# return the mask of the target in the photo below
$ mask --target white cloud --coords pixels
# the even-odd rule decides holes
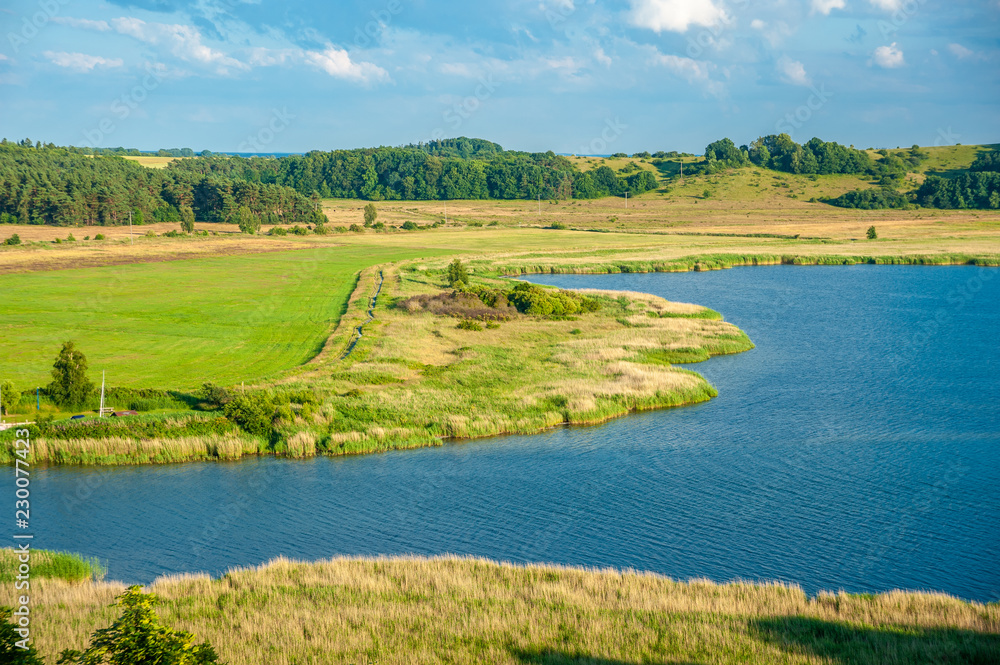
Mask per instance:
[[[895,12],[901,8],[903,4],[903,0],[869,0],[872,5],[880,9],[891,12]]]
[[[905,64],[903,51],[897,47],[894,41],[890,46],[881,46],[875,49],[873,56],[874,63],[884,68],[898,68]]]
[[[228,56],[203,44],[200,33],[192,26],[176,24],[148,23],[135,17],[123,17],[111,20],[111,25],[118,33],[130,36],[149,44],[167,46],[176,57],[189,62],[197,62],[215,67],[219,74],[228,74],[230,69],[247,69],[247,65],[234,58]]]
[[[676,75],[686,80],[690,83],[700,85],[710,94],[720,98],[724,93],[724,86],[719,82],[711,79],[710,73],[714,65],[707,62],[669,54],[662,54],[656,51],[652,59],[653,64],[668,68]]]
[[[390,77],[386,71],[373,63],[352,61],[348,52],[329,44],[323,52],[309,51],[304,52],[305,62],[322,70],[334,78],[340,78],[365,83],[370,83],[382,80],[386,80]]]
[[[79,53],[58,52],[46,51],[42,54],[55,65],[82,72],[93,71],[97,66],[114,68],[123,66],[123,60],[119,58],[109,59],[103,57]]]
[[[69,17],[63,17],[55,16],[50,20],[54,23],[71,27],[87,29],[99,31],[109,31],[111,28],[107,22],[102,20],[93,20]]]
[[[813,13],[820,13],[828,16],[833,9],[844,9],[846,4],[845,0],[811,0],[811,5]]]
[[[598,47],[594,53],[594,58],[600,63],[606,67],[611,67],[613,60],[604,52],[603,48]]]
[[[760,19],[753,19],[750,24],[753,29],[760,30],[764,30],[768,24],[766,22]]]
[[[0,54],[0,61],[3,61],[8,60],[8,57],[5,55],[1,53]]]
[[[684,32],[692,25],[713,26],[728,20],[724,10],[712,0],[630,0],[631,8],[628,19],[635,26],[652,30],[658,33],[665,31]]]
[[[801,62],[792,60],[786,56],[782,56],[777,62],[777,68],[785,81],[796,85],[807,86],[812,83],[802,63]]]
[[[957,43],[949,44],[948,48],[951,53],[960,59],[968,58],[974,55],[973,51]]]

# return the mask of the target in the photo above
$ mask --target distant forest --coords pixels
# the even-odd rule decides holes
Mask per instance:
[[[252,157],[212,157],[171,163],[172,170],[288,186],[305,195],[317,195],[324,198],[353,198],[371,200],[508,199],[581,199],[641,194],[659,186],[655,174],[645,169],[622,175],[605,166],[581,173],[568,158],[549,153],[530,153],[505,150],[497,144],[482,140],[461,138],[395,148],[391,147],[314,152],[278,158]]]
[[[754,164],[761,167],[796,174],[852,174],[870,177],[879,185],[878,189],[853,190],[826,202],[839,207],[866,209],[907,208],[917,204],[925,207],[955,209],[1000,209],[1000,151],[981,153],[966,172],[950,177],[930,175],[914,193],[902,194],[897,189],[903,182],[907,173],[914,171],[927,156],[916,144],[900,154],[880,149],[881,159],[873,159],[867,152],[815,138],[804,144],[795,143],[787,134],[765,136],[739,148],[728,138],[711,143],[706,148],[704,161],[701,166],[702,172],[712,172]]]
[[[325,219],[314,201],[288,187],[208,176],[179,170],[150,169],[118,156],[90,156],[54,146],[38,146],[1,142],[0,147],[0,223],[64,225],[119,225],[128,223],[130,212],[135,223],[147,221],[181,221],[187,213],[202,221],[229,221],[243,206],[266,223],[315,223]]]
[[[643,193],[659,186],[652,172],[635,168],[620,174],[605,166],[582,173],[567,159],[551,153],[510,152],[489,141],[462,138],[396,148],[359,149],[309,153],[278,158],[204,156],[171,164],[167,169],[149,169],[121,156],[139,151],[116,149],[98,151],[22,141],[0,141],[0,223],[115,225],[128,223],[130,211],[134,221],[179,221],[191,213],[198,221],[231,222],[243,207],[265,224],[322,223],[317,198],[357,198],[375,201],[388,200],[586,198]]]
[[[0,223],[114,225],[152,221],[179,221],[191,218],[206,222],[229,222],[250,216],[265,224],[321,224],[325,219],[318,205],[318,198],[352,198],[370,200],[533,199],[583,199],[640,194],[659,187],[655,173],[631,163],[618,171],[604,165],[582,173],[569,158],[554,154],[511,151],[489,141],[464,137],[403,146],[313,152],[282,157],[226,157],[203,151],[197,159],[182,159],[163,169],[151,169],[121,157],[139,150],[60,147],[33,141],[0,142]],[[915,192],[901,194],[899,187],[927,156],[917,145],[905,151],[881,151],[881,160],[866,152],[816,138],[800,145],[785,134],[765,136],[739,148],[728,138],[707,145],[703,161],[691,165],[691,173],[711,173],[753,165],[794,174],[853,174],[872,179],[877,188],[855,190],[825,202],[836,206],[866,209],[921,207],[1000,209],[1000,151],[981,153],[968,170],[947,178],[930,174]],[[656,163],[684,155],[675,152],[632,155]],[[160,150],[157,154],[191,156],[195,152],[187,148]]]

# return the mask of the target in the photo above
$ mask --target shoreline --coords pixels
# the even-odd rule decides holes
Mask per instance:
[[[693,405],[707,401],[719,393],[709,385],[708,393],[685,399],[672,394],[607,410],[597,417],[565,418],[521,427],[499,427],[473,433],[424,434],[380,441],[365,447],[334,447],[334,437],[328,442],[317,436],[310,445],[282,450],[270,449],[269,442],[241,433],[229,438],[222,447],[217,440],[207,440],[183,446],[169,446],[171,439],[130,439],[122,443],[128,452],[98,453],[105,439],[87,439],[49,440],[37,435],[36,442],[55,448],[53,452],[33,461],[41,466],[127,466],[240,460],[249,457],[283,457],[297,459],[320,456],[341,457],[430,447],[476,439],[515,435],[533,435],[556,427],[575,426],[596,426],[637,412]],[[621,273],[702,271],[769,265],[963,265],[985,267],[1000,266],[1000,257],[949,256],[950,262],[930,261],[928,256],[870,258],[864,261],[845,256],[803,257],[796,255],[697,255],[672,262],[652,264],[642,261],[589,264],[534,266],[534,270],[499,267],[493,274],[507,278],[518,276],[556,274],[610,274]],[[369,267],[359,272],[345,312],[317,355],[291,372],[315,367],[318,360],[332,351],[331,344],[337,337],[343,337],[342,328],[345,324],[352,330],[345,349],[349,354],[361,340],[354,331],[359,321],[351,316],[350,305],[357,304],[362,325],[373,324],[374,304],[370,289],[373,285],[377,289],[376,300],[386,279],[384,272],[394,265],[383,264]],[[2,450],[3,464],[13,464],[13,456],[11,450]],[[342,362],[348,355],[341,351],[336,362]],[[709,358],[723,353],[709,351]],[[392,423],[382,423],[386,427],[393,427]]]
[[[438,663],[444,655],[452,663],[597,662],[700,662],[707,649],[720,662],[788,663],[821,661],[868,662],[993,662],[1000,654],[1000,604],[964,600],[944,593],[898,590],[875,593],[819,592],[809,596],[798,585],[775,581],[717,583],[703,579],[676,580],[660,574],[625,569],[501,562],[481,557],[440,556],[336,557],[306,563],[280,557],[260,565],[234,568],[218,577],[192,573],[159,577],[146,587],[162,600],[157,610],[166,623],[188,630],[215,646],[221,658],[232,665],[297,662],[347,662]],[[36,644],[44,657],[66,648],[81,648],[92,631],[108,624],[118,613],[110,604],[126,587],[116,582],[69,583],[59,579],[32,579],[39,601],[32,606],[33,621],[54,629],[39,632]],[[12,586],[0,590],[0,603],[11,604]]]

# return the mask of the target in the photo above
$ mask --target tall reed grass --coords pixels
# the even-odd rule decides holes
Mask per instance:
[[[157,610],[166,625],[192,632],[218,649],[221,661],[234,665],[286,665],[307,663],[452,664],[596,663],[604,665],[651,663],[783,664],[1000,663],[1000,605],[969,603],[946,595],[896,591],[868,596],[825,592],[809,598],[799,587],[778,583],[715,583],[705,580],[677,581],[647,573],[534,565],[517,566],[480,559],[399,557],[370,559],[339,558],[307,564],[280,558],[260,567],[233,570],[220,579],[193,574],[161,578],[148,587],[164,601]],[[33,620],[38,627],[37,645],[50,662],[61,648],[83,649],[92,630],[110,625],[117,610],[108,606],[124,587],[116,583],[69,584],[60,580],[40,580],[34,596]],[[0,585],[0,603],[13,603],[13,587]]]

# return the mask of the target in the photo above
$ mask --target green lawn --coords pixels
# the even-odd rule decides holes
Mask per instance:
[[[354,285],[356,272],[375,263],[443,254],[448,250],[352,245],[287,252],[8,275],[0,276],[0,293],[4,294],[4,313],[0,323],[0,379],[12,379],[21,391],[48,384],[53,361],[62,343],[71,338],[89,359],[91,378],[100,382],[100,370],[106,370],[108,385],[189,390],[208,380],[223,384],[260,379],[305,362],[318,352],[343,311]]]

